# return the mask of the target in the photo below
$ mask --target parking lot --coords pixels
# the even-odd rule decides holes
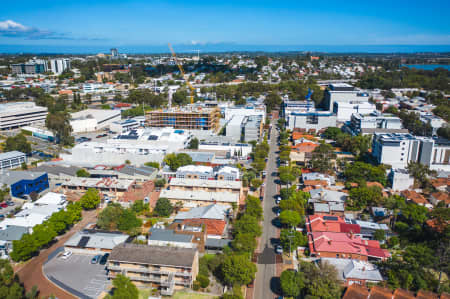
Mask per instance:
[[[62,259],[59,255],[52,258],[44,265],[43,270],[45,275],[54,283],[78,297],[81,298],[97,298],[101,292],[108,289],[112,282],[107,279],[107,273],[105,269],[105,265],[95,264],[91,264],[91,260],[94,255],[88,255],[74,254],[66,260]]]

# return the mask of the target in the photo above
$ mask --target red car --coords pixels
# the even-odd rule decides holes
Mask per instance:
[[[0,207],[4,208],[8,207],[7,203],[4,202],[0,204]]]

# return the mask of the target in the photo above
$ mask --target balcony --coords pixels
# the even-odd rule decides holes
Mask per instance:
[[[144,273],[154,274],[159,275],[168,275],[173,274],[176,276],[189,277],[189,278],[193,275],[189,272],[172,272],[166,271],[154,270],[146,268],[135,268],[116,266],[108,266],[108,269],[114,271],[119,271],[123,272],[123,271],[127,272]]]

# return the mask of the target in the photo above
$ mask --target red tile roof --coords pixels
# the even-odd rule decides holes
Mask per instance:
[[[347,289],[342,299],[367,299],[369,294],[369,293],[366,287],[364,287],[358,284],[351,284]]]
[[[369,298],[372,299],[392,299],[392,292],[390,289],[379,287],[381,286],[373,286],[371,289]]]
[[[304,183],[305,186],[321,186],[326,187],[328,186],[328,182],[324,180],[305,180]]]
[[[438,299],[439,297],[438,295],[429,291],[421,290],[419,290],[416,297],[418,299]]]
[[[415,298],[414,293],[411,292],[403,289],[396,289],[394,292],[394,299],[413,299]]]
[[[417,204],[421,204],[424,205],[429,203],[422,195],[417,192],[413,190],[405,190],[401,192],[401,195],[407,199]]]
[[[186,224],[188,223],[195,224],[202,224],[206,225],[208,235],[216,235],[220,236],[223,235],[225,229],[226,223],[224,220],[210,219],[186,219],[182,222]]]
[[[318,148],[318,144],[311,142],[303,142],[291,147],[292,151],[299,152],[305,152],[310,153],[314,151],[317,146]]]
[[[446,205],[450,204],[450,197],[448,193],[442,192],[435,192],[430,195],[437,201],[440,202],[440,201],[444,201]]]

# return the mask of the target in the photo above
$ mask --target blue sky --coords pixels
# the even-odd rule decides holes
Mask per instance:
[[[53,0],[23,0],[19,1],[3,1],[0,14],[0,45],[110,45],[120,46],[135,45],[161,45],[170,42],[177,44],[200,44],[229,43],[247,45],[450,45],[450,1],[385,0],[371,1],[360,0],[322,1],[287,0],[269,1],[262,0],[258,1],[213,1],[153,1],[79,0],[75,1]]]

